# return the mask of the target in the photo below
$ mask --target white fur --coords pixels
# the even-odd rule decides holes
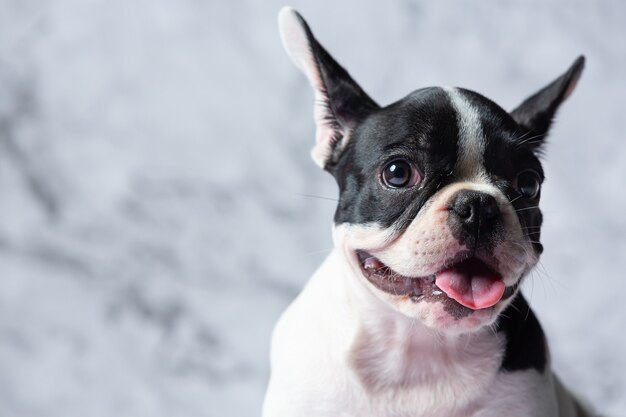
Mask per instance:
[[[510,286],[535,265],[537,259],[524,235],[514,210],[507,198],[492,184],[484,169],[485,140],[477,112],[456,88],[445,90],[457,112],[460,129],[460,156],[455,169],[458,181],[441,189],[401,234],[375,224],[337,226],[334,230],[335,249],[279,320],[272,337],[271,376],[263,410],[263,417],[504,417],[575,417],[575,410],[571,397],[549,370],[542,374],[534,370],[507,372],[500,371],[505,340],[502,333],[494,332],[490,326],[509,301],[501,301],[492,309],[479,310],[465,317],[452,318],[438,298],[415,302],[405,297],[384,293],[366,280],[355,254],[356,249],[366,250],[395,271],[406,276],[428,276],[462,248],[448,228],[449,202],[460,189],[470,189],[488,193],[496,199],[501,210],[507,239],[498,243],[494,251],[504,283]],[[315,92],[317,133],[313,159],[323,167],[331,152],[332,129],[327,122],[323,100],[324,84],[303,27],[293,9],[284,7],[279,16],[280,33],[286,49],[293,61],[307,76]]]
[[[540,374],[534,370],[509,373],[498,372],[502,351],[502,336],[486,328],[474,333],[454,335],[437,332],[398,313],[357,282],[341,254],[335,250],[315,274],[304,290],[282,316],[273,334],[271,362],[272,372],[263,412],[264,417],[310,416],[435,417],[475,416],[486,417],[522,417],[571,416],[559,412],[552,373]]]
[[[434,328],[445,327],[450,331],[465,331],[492,324],[499,313],[505,309],[511,299],[498,302],[493,310],[481,310],[461,319],[455,319],[446,312],[441,303],[424,302],[416,303],[406,296],[397,296],[381,291],[364,279],[361,274],[359,261],[354,254],[356,250],[365,250],[380,260],[394,271],[402,275],[412,277],[426,277],[439,271],[442,265],[464,249],[452,234],[448,226],[449,203],[460,190],[472,190],[479,191],[492,195],[497,201],[502,213],[503,223],[507,239],[497,244],[493,253],[499,264],[499,271],[506,286],[512,286],[536,264],[538,260],[523,233],[514,209],[502,192],[492,185],[473,182],[459,182],[448,185],[436,193],[421,210],[405,231],[399,235],[393,233],[393,228],[381,228],[375,224],[363,225],[355,225],[343,224],[334,228],[333,235],[335,246],[346,260],[354,276],[365,285],[379,298],[392,305],[406,316],[418,319],[424,324]]]
[[[460,319],[453,319],[438,302],[414,302],[382,292],[364,278],[354,254],[355,248],[370,251],[393,269],[410,277],[432,272],[429,261],[445,259],[445,251],[458,245],[447,231],[447,202],[461,189],[473,189],[492,194],[501,206],[508,235],[515,240],[522,239],[519,222],[506,198],[493,185],[465,182],[452,184],[440,190],[420,212],[406,231],[399,235],[377,225],[341,225],[334,228],[335,249],[279,321],[273,334],[271,360],[272,371],[263,411],[263,417],[307,416],[440,417],[516,417],[575,416],[572,399],[548,370],[544,375],[532,370],[507,373],[499,370],[502,359],[504,338],[489,326],[507,303],[501,301],[494,310],[481,310]],[[527,272],[536,262],[533,252],[505,242],[496,248],[496,256],[512,269],[501,272],[508,286],[522,273]]]
[[[444,89],[457,113],[459,132],[459,156],[455,170],[458,178],[462,178],[471,179],[481,177],[486,177],[484,169],[483,157],[485,148],[485,140],[477,110],[461,94],[456,88],[446,87]]]

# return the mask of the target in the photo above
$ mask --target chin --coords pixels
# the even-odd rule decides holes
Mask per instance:
[[[398,272],[368,251],[360,249],[350,251],[348,256],[352,271],[358,283],[394,311],[419,322],[429,328],[447,333],[464,333],[476,331],[494,324],[498,317],[517,293],[522,276],[509,285],[511,279],[506,279],[498,269],[498,259],[489,256],[479,257],[470,252],[461,250],[423,275],[406,276]],[[471,294],[476,294],[475,300]]]

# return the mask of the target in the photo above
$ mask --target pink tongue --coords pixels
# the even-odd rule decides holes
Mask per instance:
[[[491,271],[483,265],[479,266],[474,262],[470,261],[459,266],[442,271],[436,275],[435,284],[449,297],[466,307],[476,310],[490,307],[496,304],[502,297],[505,290],[505,285],[500,276]]]

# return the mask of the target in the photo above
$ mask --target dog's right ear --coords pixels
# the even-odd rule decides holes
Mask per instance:
[[[543,144],[556,112],[559,107],[571,94],[574,90],[584,68],[585,62],[584,56],[579,56],[573,63],[567,71],[551,83],[527,99],[515,109],[510,114],[518,124],[532,133],[531,140],[525,139],[527,144],[533,148],[540,149]]]
[[[316,40],[305,20],[292,7],[284,7],[279,13],[278,19],[281,38],[286,51],[296,66],[304,72],[313,88],[315,95],[314,116],[317,127],[316,138],[316,144],[312,151],[312,156],[315,162],[323,168],[330,169],[337,161],[347,142],[350,129],[378,106]]]

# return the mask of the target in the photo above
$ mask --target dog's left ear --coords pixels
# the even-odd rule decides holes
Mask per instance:
[[[581,75],[585,62],[584,56],[579,56],[565,73],[548,85],[527,99],[510,114],[516,122],[530,132],[525,139],[532,148],[539,148],[543,143],[556,112],[561,103],[571,95]],[[534,139],[528,141],[529,136]]]
[[[312,151],[312,156],[315,162],[323,168],[330,170],[337,161],[346,143],[348,133],[355,125],[378,106],[350,76],[346,70],[337,63],[315,38],[305,20],[292,7],[284,7],[279,13],[278,19],[281,38],[284,46],[288,54],[297,67],[304,72],[313,88],[315,96],[314,118],[317,126],[316,143]]]

